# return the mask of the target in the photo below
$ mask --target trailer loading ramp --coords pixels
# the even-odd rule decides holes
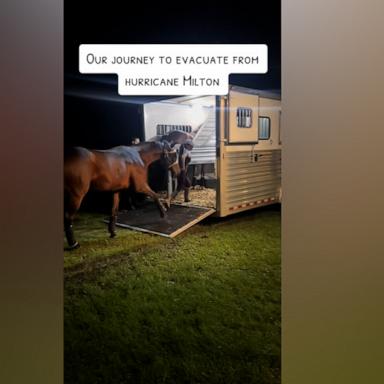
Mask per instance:
[[[199,222],[214,213],[216,209],[194,206],[185,206],[181,204],[172,204],[170,208],[167,212],[167,216],[161,219],[158,209],[153,203],[147,206],[136,210],[134,210],[119,212],[116,223],[117,226],[132,229],[138,231],[154,234],[170,238],[173,238]]]

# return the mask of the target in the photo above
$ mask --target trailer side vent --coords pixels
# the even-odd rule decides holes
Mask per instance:
[[[259,140],[268,140],[270,137],[270,118],[268,117],[259,117]]]
[[[237,115],[236,113],[237,121],[237,126],[241,128],[250,128],[252,125],[252,109],[250,108],[239,107],[238,109],[237,107]]]
[[[167,134],[173,131],[182,131],[187,133],[191,133],[192,131],[192,126],[188,125],[172,125],[158,124],[156,127],[157,135],[162,135]]]

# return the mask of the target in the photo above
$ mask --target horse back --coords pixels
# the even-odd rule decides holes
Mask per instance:
[[[74,148],[67,152],[64,163],[65,175],[65,188],[73,193],[84,193],[91,188],[102,191],[116,191],[128,188],[132,179],[138,177],[146,179],[146,168],[137,149],[121,146],[112,148],[108,150],[90,150],[80,147]]]

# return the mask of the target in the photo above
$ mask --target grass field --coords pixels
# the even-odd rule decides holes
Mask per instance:
[[[74,226],[81,247],[77,250],[65,253],[65,384],[106,383],[280,383],[280,300],[281,296],[280,265],[280,212],[278,207],[269,207],[222,220],[209,219],[173,240],[121,229],[115,239],[108,238],[102,215],[81,213]]]

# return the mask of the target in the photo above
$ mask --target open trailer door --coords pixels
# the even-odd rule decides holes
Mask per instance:
[[[127,211],[123,212],[119,212],[117,219],[116,225],[122,227],[138,231],[159,235],[164,237],[173,238],[199,222],[214,213],[216,209],[210,208],[179,204],[172,204],[165,218],[160,217],[158,209],[155,204],[148,204],[147,206],[136,210]]]
[[[201,221],[216,212],[215,206],[216,200],[216,178],[214,166],[216,159],[216,147],[215,96],[183,96],[144,104],[143,115],[143,134],[144,140],[152,140],[173,131],[182,131],[194,135],[194,147],[190,164],[190,178],[197,183],[202,182],[202,176],[207,187],[202,190],[197,188],[190,191],[192,203],[181,203],[180,197],[182,192],[173,202],[165,218],[161,218],[156,205],[152,202],[132,211],[119,212],[116,225],[138,231],[173,238]],[[172,193],[172,183],[168,183],[168,195]],[[159,189],[160,193],[165,192]]]

